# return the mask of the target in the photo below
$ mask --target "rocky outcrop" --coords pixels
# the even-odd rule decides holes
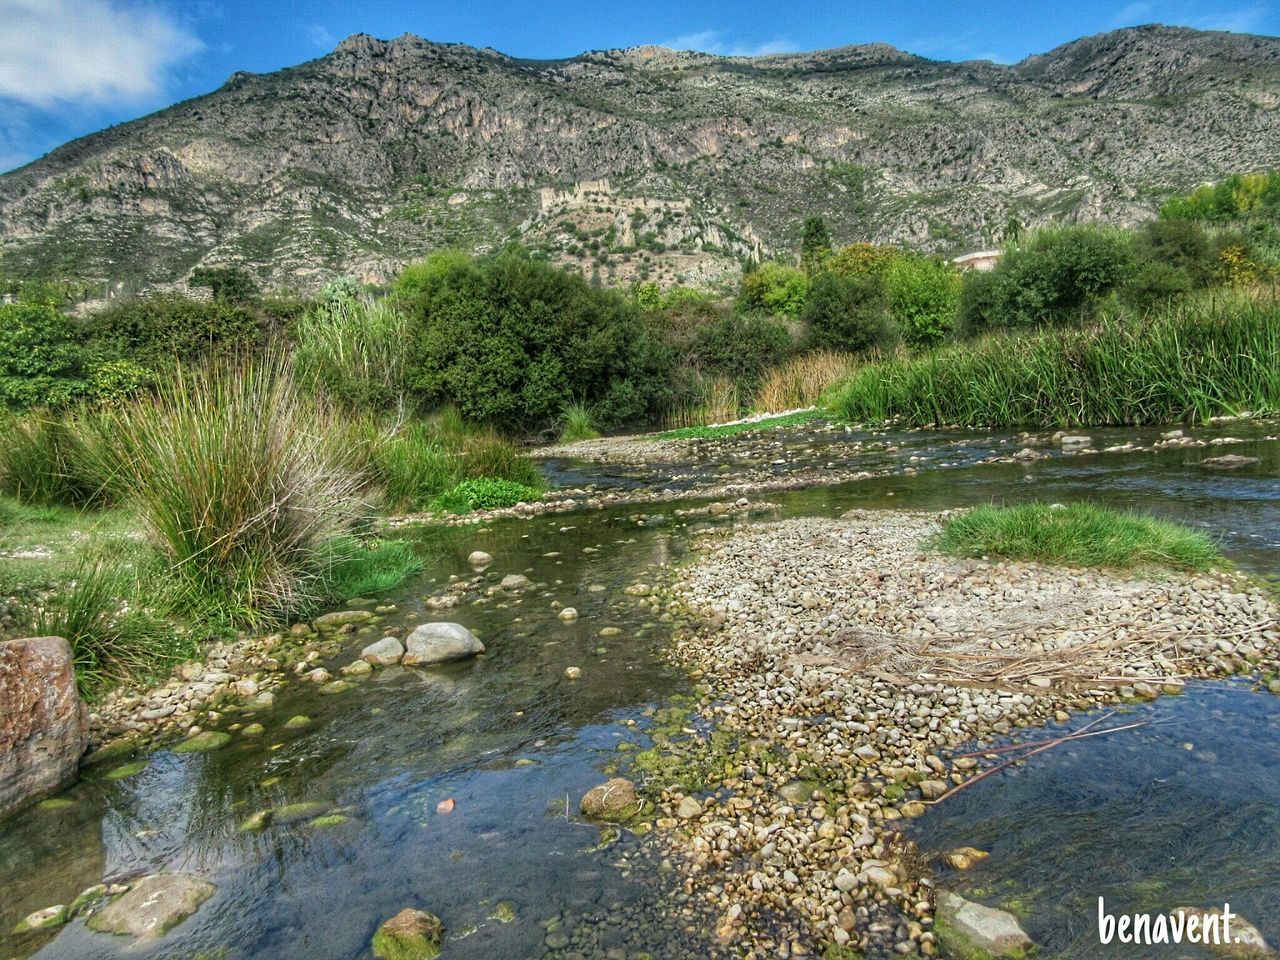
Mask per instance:
[[[1130,223],[1151,214],[1161,192],[1273,164],[1280,121],[1280,38],[1146,26],[1086,38],[1015,65],[936,62],[876,44],[757,58],[727,58],[647,47],[536,62],[407,35],[391,41],[355,36],[324,57],[274,74],[237,74],[217,91],[69,144],[0,179],[0,272],[22,277],[50,262],[73,262],[86,280],[181,284],[195,264],[243,263],[273,283],[316,289],[334,272],[384,280],[404,262],[449,242],[489,250],[514,232],[551,249],[559,261],[619,281],[644,258],[656,279],[711,280],[747,253],[790,251],[800,215],[824,214],[837,240],[906,241],[933,250],[962,252],[999,241],[1011,215],[1024,225],[1056,219]],[[565,189],[575,183],[608,181],[606,199]],[[583,233],[594,238],[590,255],[581,250]]]
[[[87,745],[88,715],[77,691],[72,650],[68,642],[56,636],[5,641],[0,644],[0,816],[28,802],[63,787],[73,780]]]

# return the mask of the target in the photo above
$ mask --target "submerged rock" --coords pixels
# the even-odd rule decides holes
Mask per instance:
[[[231,741],[230,734],[220,731],[204,731],[172,747],[172,752],[181,754],[190,753],[206,752],[221,748]]]
[[[504,590],[514,591],[526,589],[532,586],[532,581],[526,576],[522,574],[513,574],[503,577],[500,583],[500,587]]]
[[[373,955],[384,960],[434,960],[439,955],[444,926],[440,919],[431,913],[410,908],[406,908],[392,918],[383,922],[373,936],[372,943]]]
[[[442,622],[423,624],[416,628],[407,639],[405,645],[406,651],[401,661],[404,665],[428,665],[459,660],[484,652],[485,648],[478,638],[467,628],[457,623]]]
[[[64,905],[55,905],[29,914],[16,925],[13,931],[15,935],[57,927],[65,923],[70,918],[70,910]]]
[[[1230,454],[1216,457],[1208,458],[1202,461],[1202,466],[1215,469],[1230,470],[1239,469],[1259,462],[1259,458],[1234,454]]]
[[[989,857],[989,853],[985,851],[969,846],[954,848],[943,856],[943,860],[954,869],[962,871],[970,869],[976,863]]]
[[[467,558],[468,563],[475,571],[482,571],[488,568],[494,562],[494,558],[489,553],[479,550],[475,550]]]
[[[940,942],[944,949],[955,955],[968,956],[976,950],[1000,957],[1019,958],[1026,956],[1033,944],[1013,915],[1007,912],[969,901],[958,895],[947,891],[939,891],[937,895],[937,930]]]
[[[1264,960],[1278,956],[1252,923],[1233,913],[1229,925],[1230,942],[1218,944],[1206,944],[1205,948],[1213,955],[1240,960]],[[1171,917],[1202,917],[1217,918],[1218,929],[1224,931],[1221,939],[1226,940],[1222,911],[1216,908],[1177,907],[1169,913]]]
[[[586,817],[614,822],[621,822],[635,815],[640,810],[640,803],[633,783],[625,778],[616,777],[589,790],[580,800],[580,810]]]
[[[5,641],[0,644],[0,762],[0,816],[27,801],[60,789],[75,778],[80,759],[87,747],[88,716],[77,691],[72,650],[68,642],[58,636]]]
[[[196,912],[216,891],[216,887],[209,882],[193,875],[164,873],[147,876],[133,886],[129,891],[89,918],[88,925],[92,930],[118,935],[128,935],[140,939],[150,939],[162,936]]]

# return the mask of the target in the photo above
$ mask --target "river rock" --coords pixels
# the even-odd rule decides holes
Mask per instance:
[[[406,651],[401,661],[405,665],[428,665],[449,662],[467,658],[483,652],[485,648],[478,638],[468,629],[460,624],[447,622],[421,624],[410,634],[405,643]]]
[[[373,956],[387,960],[433,960],[439,955],[444,926],[438,917],[425,911],[407,908],[379,926],[372,939]]]
[[[558,617],[565,622],[571,622],[577,620],[579,614],[575,607],[566,607],[559,611]]]
[[[962,846],[945,853],[942,860],[954,869],[962,871],[970,869],[976,863],[987,858],[990,853],[970,846]]]
[[[676,812],[678,817],[688,820],[695,819],[701,816],[703,812],[703,808],[697,799],[692,796],[684,796],[680,802]]]
[[[79,762],[87,747],[88,713],[78,694],[74,671],[74,659],[69,642],[56,636],[5,641],[0,644],[0,763],[0,816],[22,804],[59,789],[75,778]]]
[[[320,631],[332,631],[337,630],[349,624],[356,624],[365,622],[373,618],[373,614],[366,610],[349,610],[327,613],[317,618],[314,622],[314,627]]]
[[[618,822],[628,819],[639,811],[640,805],[633,783],[625,778],[615,777],[589,790],[580,800],[580,810],[585,816],[595,819]]]
[[[1204,459],[1201,465],[1212,469],[1231,470],[1239,469],[1259,462],[1260,458],[1233,454]]]
[[[399,663],[406,650],[398,638],[389,636],[365,647],[361,652],[360,659],[375,666],[387,666]]]
[[[55,905],[34,912],[28,915],[15,926],[13,933],[19,935],[39,930],[48,929],[60,926],[68,920],[72,912],[64,905]]]
[[[1265,940],[1260,932],[1252,923],[1233,913],[1230,923],[1230,936],[1233,942],[1217,944],[1206,944],[1205,948],[1213,955],[1240,960],[1262,960],[1278,956]],[[1221,910],[1216,908],[1177,907],[1169,913],[1171,917],[1186,915],[1218,917],[1219,930],[1223,930]]]
[[[522,574],[512,574],[504,576],[500,583],[500,587],[504,590],[515,591],[526,589],[532,586],[532,581],[526,576]]]
[[[1082,449],[1091,445],[1093,441],[1091,437],[1086,435],[1079,435],[1065,434],[1059,440],[1060,446],[1064,449]]]
[[[207,881],[191,875],[162,873],[148,876],[133,885],[129,891],[89,918],[88,925],[94,931],[119,935],[128,935],[140,939],[150,939],[162,936],[196,912],[202,904],[216,892],[216,887]]]
[[[949,891],[938,891],[936,903],[939,939],[944,949],[962,957],[977,950],[1003,957],[1023,957],[1032,946],[1032,942],[1013,915],[1007,912],[969,901]]]
[[[494,558],[488,552],[477,550],[471,553],[467,559],[468,564],[475,570],[479,572],[488,568],[494,562]]]

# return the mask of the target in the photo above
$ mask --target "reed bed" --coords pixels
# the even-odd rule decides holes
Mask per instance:
[[[849,353],[831,350],[818,350],[791,359],[769,371],[757,392],[754,407],[757,412],[778,412],[813,405],[829,387],[849,377],[857,365],[855,357]]]
[[[1198,421],[1248,410],[1265,413],[1280,412],[1280,306],[1252,296],[1217,295],[1179,303],[1142,317],[1111,316],[1089,327],[1047,330],[1027,335],[1002,335],[953,346],[922,357],[893,359],[863,367],[833,391],[832,407],[838,415],[861,422],[894,421],[913,426],[957,425],[975,427],[1129,425]]]

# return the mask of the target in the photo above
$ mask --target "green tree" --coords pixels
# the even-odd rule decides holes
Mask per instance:
[[[845,351],[860,351],[887,344],[892,338],[887,291],[881,279],[873,275],[863,273],[850,276],[825,271],[815,277],[801,317],[805,325],[805,346],[810,349],[823,348]]]
[[[251,303],[257,299],[259,290],[256,283],[247,271],[239,267],[203,267],[193,270],[190,279],[190,286],[198,288],[209,288],[214,300],[220,303],[242,305]]]
[[[743,277],[741,303],[747,309],[761,310],[770,314],[790,318],[797,317],[803,307],[809,284],[808,276],[797,268],[777,262],[767,262]]]
[[[84,396],[88,391],[86,377],[88,355],[78,341],[77,332],[71,319],[49,305],[20,303],[0,306],[0,402],[12,408],[63,407]]]
[[[887,273],[886,282],[892,315],[905,341],[914,347],[929,347],[940,343],[951,333],[957,317],[961,280],[957,270],[937,259],[922,257],[903,257],[896,260]]]
[[[832,252],[832,246],[830,234],[822,216],[811,216],[804,219],[800,252],[801,266],[806,272],[811,274],[817,271]]]

